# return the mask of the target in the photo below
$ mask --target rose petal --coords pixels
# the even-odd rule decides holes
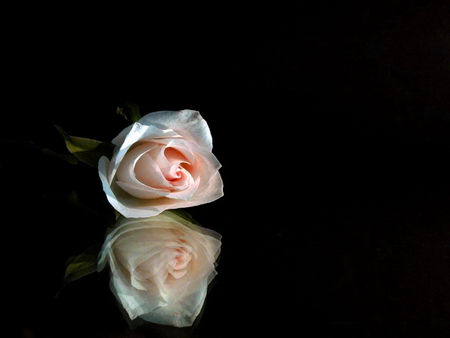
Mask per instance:
[[[151,135],[153,139],[159,138],[170,137],[176,137],[180,136],[171,130],[165,129],[160,129],[153,125],[144,125],[136,122],[131,125],[123,130],[117,137],[113,139],[112,143],[117,145],[115,151],[114,149],[114,154],[111,160],[112,165],[109,173],[109,177],[111,180],[114,176],[118,167],[123,159],[123,158],[130,148],[139,141]]]
[[[169,129],[171,129],[183,136],[183,138],[191,142],[198,144],[202,147],[204,147],[210,151],[212,150],[212,136],[208,124],[202,117],[198,111],[186,109],[187,110],[173,111],[159,111],[150,113],[142,117],[138,122],[145,125],[155,125]]]

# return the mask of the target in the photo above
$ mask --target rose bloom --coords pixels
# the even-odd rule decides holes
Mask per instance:
[[[148,217],[156,215],[167,209],[175,209],[194,206],[211,202],[223,196],[223,182],[218,171],[221,165],[212,152],[212,137],[207,123],[202,117],[198,111],[188,110],[179,111],[158,111],[147,114],[134,123],[123,130],[111,141],[115,146],[111,160],[104,156],[100,158],[98,168],[104,191],[110,204],[125,217]]]
[[[165,211],[158,215],[148,218],[138,218],[128,219],[123,217],[119,218],[118,223],[107,235],[100,253],[98,263],[98,271],[102,270],[109,263],[111,274],[110,288],[132,320],[137,317],[155,323],[180,327],[191,326],[200,312],[207,294],[207,287],[216,274],[216,260],[220,252],[221,244],[221,235],[212,230],[196,225],[171,211]]]

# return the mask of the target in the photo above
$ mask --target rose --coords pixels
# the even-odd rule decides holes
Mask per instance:
[[[215,268],[221,245],[221,235],[212,230],[194,224],[185,217],[181,217],[173,211],[165,211],[158,215],[148,218],[119,218],[117,225],[106,236],[98,261],[98,271],[102,270],[109,263],[111,274],[111,290],[128,314],[131,320],[138,318],[155,323],[180,327],[191,326],[202,308],[207,292],[207,286],[217,273]]]
[[[119,213],[126,217],[148,217],[156,215],[167,209],[175,209],[194,206],[211,202],[223,196],[223,182],[218,171],[221,165],[212,152],[212,137],[207,123],[202,117],[198,111],[188,110],[179,111],[160,111],[147,114],[118,134],[112,141],[115,146],[111,160],[104,156],[100,158],[98,168],[103,188],[109,202]]]

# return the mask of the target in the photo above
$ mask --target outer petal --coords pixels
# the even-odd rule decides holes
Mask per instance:
[[[174,111],[161,111],[153,112],[143,116],[138,122],[145,125],[155,125],[162,129],[167,128],[175,131],[189,141],[196,143],[210,151],[212,150],[212,136],[208,125],[198,111],[185,109],[186,110]]]
[[[111,159],[112,164],[109,169],[108,175],[110,182],[116,174],[116,171],[121,162],[122,162],[123,158],[130,148],[132,146],[141,139],[150,137],[152,138],[175,137],[179,135],[170,130],[165,129],[160,129],[153,125],[143,125],[136,122],[131,125],[123,130],[117,137],[113,139],[112,143],[117,145],[116,146],[113,157]]]
[[[98,169],[99,175],[105,195],[106,195],[107,199],[112,206],[120,212],[121,205],[117,200],[116,196],[111,187],[110,183],[111,183],[108,176],[108,172],[110,164],[110,161],[104,156],[102,156],[99,160]]]

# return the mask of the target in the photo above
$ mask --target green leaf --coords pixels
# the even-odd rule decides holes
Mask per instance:
[[[114,145],[100,141],[88,138],[78,137],[72,136],[68,134],[59,126],[55,125],[55,126],[64,139],[68,150],[76,157],[81,161],[93,167],[97,167],[100,157],[105,156],[111,158],[114,149]]]
[[[116,112],[118,114],[122,116],[128,121],[135,122],[139,120],[141,118],[140,109],[139,105],[136,102],[132,101],[127,101],[122,105],[117,107]]]
[[[101,249],[102,243],[97,243],[92,245],[79,255],[70,257],[67,262],[67,266],[65,272],[61,289],[68,283],[79,279],[85,276],[97,271],[97,263],[98,255]],[[58,296],[61,290],[54,296]]]

